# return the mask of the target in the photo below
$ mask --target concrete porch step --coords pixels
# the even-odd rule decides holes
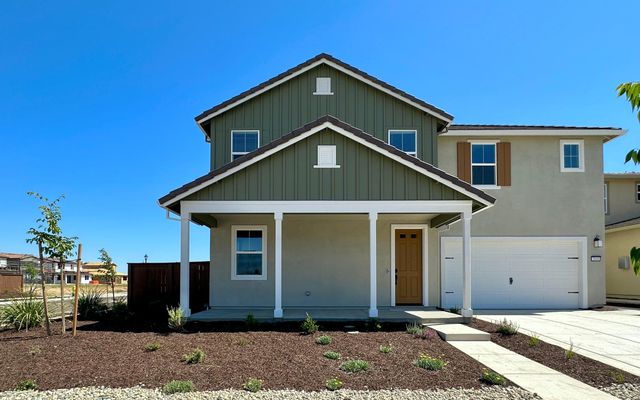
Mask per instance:
[[[470,327],[463,324],[424,324],[428,327],[435,330],[442,339],[448,342],[453,341],[490,341],[490,334]]]

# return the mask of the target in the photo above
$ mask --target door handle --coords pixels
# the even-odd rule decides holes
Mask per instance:
[[[513,283],[513,279],[511,276],[509,279],[509,284],[512,285]]]

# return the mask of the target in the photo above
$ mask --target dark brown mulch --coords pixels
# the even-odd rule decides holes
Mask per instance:
[[[520,333],[510,336],[501,334],[496,332],[497,325],[482,320],[474,319],[470,326],[491,334],[491,340],[499,345],[585,383],[595,387],[606,387],[616,383],[623,383],[618,380],[621,379],[627,383],[640,383],[640,377],[628,373],[613,367],[576,353],[568,360],[565,349],[548,343],[540,339],[537,346],[531,346],[530,341],[530,336]]]
[[[57,334],[47,339],[43,329],[22,333],[11,331],[0,332],[0,390],[9,390],[23,379],[34,379],[41,389],[102,385],[112,387],[127,387],[143,384],[150,387],[158,387],[173,379],[192,380],[199,389],[206,390],[230,388],[240,388],[246,380],[253,377],[263,379],[265,388],[317,390],[324,389],[326,380],[335,377],[343,381],[348,389],[377,389],[392,388],[423,389],[458,387],[469,388],[482,386],[479,380],[483,366],[437,337],[430,339],[416,338],[402,331],[390,332],[364,332],[353,334],[342,331],[323,331],[311,336],[303,336],[296,332],[276,331],[229,332],[230,328],[215,332],[169,333],[145,331],[139,327],[133,332],[111,330],[103,324],[82,322],[78,337],[73,338],[70,334],[63,336],[59,334],[59,325],[54,324],[53,329]],[[323,353],[328,350],[339,351],[345,359],[362,359],[370,362],[372,370],[357,374],[344,373],[338,369],[341,362],[324,358]],[[440,357],[448,363],[444,370],[433,372],[417,368],[411,363],[422,353]],[[195,348],[202,348],[206,354],[204,364],[188,365],[181,361],[182,356]],[[314,337],[326,333],[333,337],[333,344],[326,346],[315,344]],[[163,346],[155,352],[145,352],[144,347],[154,341]],[[391,344],[395,350],[390,354],[383,354],[378,351],[381,344]]]

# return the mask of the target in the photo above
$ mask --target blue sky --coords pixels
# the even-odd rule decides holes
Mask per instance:
[[[145,253],[151,261],[173,261],[179,258],[179,223],[168,220],[155,201],[170,190],[208,171],[208,147],[192,118],[200,112],[321,52],[329,53],[453,114],[457,123],[550,124],[616,126],[630,130],[627,135],[604,146],[606,171],[637,170],[622,162],[627,150],[639,142],[640,125],[624,101],[615,97],[615,86],[622,81],[640,80],[640,55],[637,51],[637,29],[628,16],[640,15],[640,1],[581,1],[333,2],[189,2],[70,1],[66,2],[5,1],[0,9],[0,176],[0,251],[35,253],[36,249],[25,243],[25,231],[35,223],[37,203],[24,194],[34,190],[51,197],[63,194],[64,233],[80,237],[86,260],[96,260],[98,249],[105,247],[124,271],[127,262],[141,261]],[[192,228],[192,260],[208,259],[208,246],[206,229]]]

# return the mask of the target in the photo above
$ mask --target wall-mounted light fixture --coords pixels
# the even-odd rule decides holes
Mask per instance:
[[[602,248],[603,246],[603,242],[599,235],[596,235],[593,241],[594,248]]]

